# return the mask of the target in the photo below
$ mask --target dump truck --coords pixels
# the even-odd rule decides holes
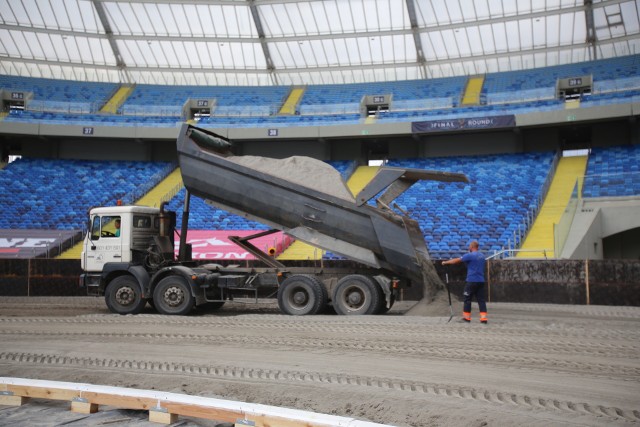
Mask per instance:
[[[320,313],[330,306],[340,315],[380,314],[389,310],[398,296],[399,290],[411,286],[423,286],[427,294],[433,293],[433,267],[422,232],[417,222],[393,202],[417,181],[425,179],[453,182],[469,182],[464,174],[401,168],[381,167],[368,185],[354,197],[348,190],[338,172],[324,162],[306,157],[279,159],[237,155],[233,142],[208,130],[185,124],[181,128],[177,141],[178,162],[186,190],[181,225],[178,231],[176,213],[161,207],[125,206],[97,207],[90,210],[89,226],[83,244],[80,284],[90,295],[103,296],[110,311],[121,314],[138,314],[149,302],[160,314],[185,315],[202,304],[215,309],[234,299],[257,301],[262,298],[276,298],[281,312],[291,315],[311,315]],[[260,261],[258,266],[225,265],[195,262],[191,257],[191,248],[187,241],[190,195],[196,195],[216,207],[266,225],[271,228],[246,237],[230,236],[231,241],[251,253]],[[252,244],[252,239],[281,231],[294,238],[354,261],[340,267],[287,265]],[[179,234],[177,257],[174,235]]]

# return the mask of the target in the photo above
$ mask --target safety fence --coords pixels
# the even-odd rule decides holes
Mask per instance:
[[[486,274],[488,301],[496,302],[578,304],[640,306],[640,260],[510,260],[492,259],[487,261]],[[81,272],[79,260],[37,259],[0,259],[0,296],[85,296],[87,291],[78,285]],[[454,295],[462,296],[467,271],[463,265],[442,266],[438,260],[433,263],[439,276],[443,280],[448,277],[450,289]],[[403,300],[419,300],[422,296],[422,286],[414,286],[403,291]],[[358,268],[352,261],[340,261],[324,260],[322,267]],[[318,266],[318,261],[294,261],[286,265],[301,267]],[[245,261],[246,266],[258,266],[258,261]]]

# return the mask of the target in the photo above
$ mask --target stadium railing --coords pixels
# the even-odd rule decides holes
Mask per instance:
[[[582,181],[584,177],[577,179],[568,203],[562,216],[559,222],[553,226],[554,238],[554,255],[559,258],[563,250],[570,231],[581,196]]]
[[[558,165],[561,154],[559,151],[554,156],[549,172],[542,186],[541,191],[536,200],[529,208],[522,222],[518,224],[517,229],[513,231],[513,241],[510,237],[507,241],[507,247],[502,249],[506,251],[513,251],[518,250],[526,238],[544,202],[550,187]],[[544,249],[536,250],[536,252],[547,251]]]

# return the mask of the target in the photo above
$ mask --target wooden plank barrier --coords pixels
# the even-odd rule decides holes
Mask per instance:
[[[6,377],[0,377],[0,405],[18,406],[27,403],[29,398],[38,398],[71,402],[71,410],[89,414],[99,411],[99,405],[106,405],[117,408],[149,411],[149,421],[167,424],[176,422],[179,415],[259,427],[277,426],[282,427],[391,427],[380,424],[349,418],[279,407],[188,395],[151,390],[146,390],[79,383],[40,380]]]

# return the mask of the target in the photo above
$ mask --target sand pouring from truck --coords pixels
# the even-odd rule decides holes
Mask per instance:
[[[439,283],[418,223],[401,210],[396,211],[391,208],[393,201],[419,180],[425,179],[452,182],[469,182],[463,174],[400,168],[382,167],[368,185],[354,199],[337,171],[322,161],[300,156],[281,160],[261,157],[233,155],[233,142],[210,131],[185,124],[181,129],[177,142],[178,157],[186,192],[177,258],[175,252],[176,214],[161,207],[120,206],[95,208],[90,211],[90,227],[85,238],[81,261],[83,272],[79,282],[92,295],[104,296],[108,307],[113,313],[138,314],[148,301],[162,314],[185,315],[202,303],[216,308],[235,298],[262,298],[277,295],[280,311],[292,315],[320,314],[330,303],[338,314],[354,315],[384,313],[391,308],[401,287],[424,286],[426,298],[431,298]],[[229,238],[236,244],[250,252],[263,263],[264,267],[223,266],[215,264],[199,264],[191,260],[191,248],[186,241],[191,193],[215,206],[273,228],[251,236]],[[349,268],[294,267],[283,264],[251,244],[251,239],[280,231],[318,248],[333,252],[355,262]],[[367,203],[381,193],[374,206]],[[114,228],[119,219],[120,229]]]

